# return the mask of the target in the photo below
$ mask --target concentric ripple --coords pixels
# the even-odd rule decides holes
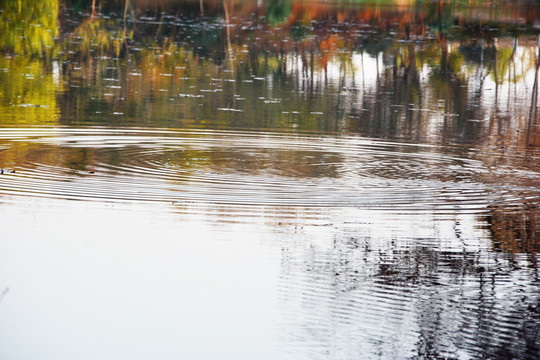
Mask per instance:
[[[326,136],[271,133],[186,130],[84,128],[6,128],[0,132],[0,163],[4,171],[0,178],[0,193],[86,200],[128,201],[205,202],[225,204],[309,206],[349,206],[401,210],[453,210],[478,212],[494,204],[509,206],[539,197],[536,171],[523,171],[519,176],[513,174],[511,184],[494,170],[486,166],[480,156],[459,155],[466,152],[461,149],[384,141],[352,136]]]

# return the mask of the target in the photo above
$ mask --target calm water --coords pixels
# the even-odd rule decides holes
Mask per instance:
[[[92,1],[5,1],[0,6],[0,359],[540,359],[540,121],[538,96],[540,8],[535,2],[427,2],[401,1],[336,3],[295,1],[221,2],[129,2],[99,1],[92,12]]]

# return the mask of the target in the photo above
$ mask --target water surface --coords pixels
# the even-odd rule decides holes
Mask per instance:
[[[451,2],[435,4],[411,1],[382,3],[226,2],[102,3],[92,12],[91,2],[6,2],[2,5],[0,45],[0,233],[0,359],[234,358],[239,359],[537,359],[540,355],[539,251],[540,247],[540,120],[538,115],[539,7],[532,2]]]

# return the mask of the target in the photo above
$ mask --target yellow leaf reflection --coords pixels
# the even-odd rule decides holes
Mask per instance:
[[[58,35],[58,11],[59,5],[58,0],[3,0],[0,6],[0,50],[6,50],[14,54],[24,54],[36,56],[41,56],[44,54],[51,54],[55,52],[55,39]]]
[[[0,116],[3,124],[11,123],[22,124],[49,124],[58,122],[58,113],[56,95],[60,87],[57,71],[53,71],[56,65],[47,66],[41,60],[23,57],[0,57]]]

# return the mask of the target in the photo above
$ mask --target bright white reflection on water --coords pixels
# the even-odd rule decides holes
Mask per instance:
[[[253,231],[254,226],[229,224],[217,226],[200,216],[188,213],[178,214],[168,205],[145,206],[99,203],[72,202],[67,210],[63,202],[30,198],[19,198],[0,207],[2,222],[2,253],[0,257],[0,287],[9,289],[0,303],[0,358],[5,359],[61,359],[238,358],[284,358],[278,353],[280,315],[276,297],[279,268],[279,247],[273,246],[261,232]]]
[[[316,208],[231,205],[68,201],[19,196],[4,198],[0,213],[3,222],[0,261],[0,287],[5,290],[0,306],[0,358],[5,359],[112,359],[185,358],[194,359],[227,358],[244,359],[365,358],[406,359],[416,354],[418,345],[435,335],[441,337],[438,346],[448,346],[447,352],[464,359],[480,350],[469,333],[452,333],[490,316],[487,312],[516,297],[514,287],[522,290],[519,296],[534,297],[534,288],[527,288],[528,270],[497,276],[505,268],[505,257],[492,253],[486,221],[474,214],[399,213],[348,207]],[[486,313],[476,316],[477,296],[482,296]],[[501,324],[513,316],[502,311],[495,322]],[[490,273],[491,280],[482,280],[482,272]],[[490,281],[489,290],[483,290],[482,281]],[[445,320],[438,324],[433,317]]]

